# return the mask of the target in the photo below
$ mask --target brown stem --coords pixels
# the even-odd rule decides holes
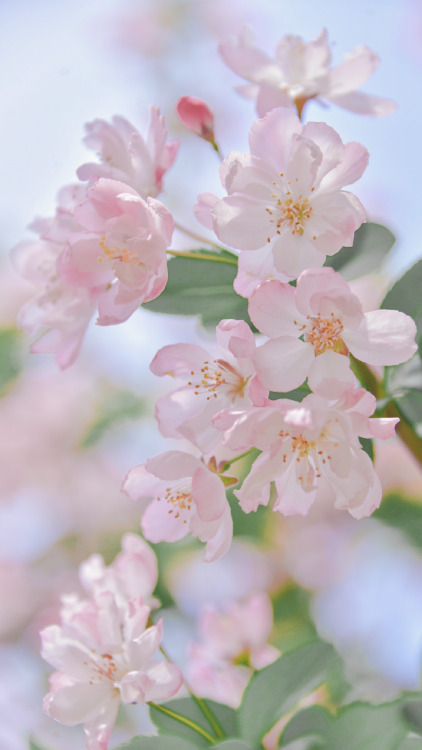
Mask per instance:
[[[394,400],[390,398],[382,410],[380,416],[385,417],[398,417],[400,420],[396,427],[396,433],[416,459],[422,466],[422,440],[416,432]],[[367,365],[350,355],[351,366],[360,383],[378,399],[386,398],[387,394],[385,392],[381,382],[370,369]]]

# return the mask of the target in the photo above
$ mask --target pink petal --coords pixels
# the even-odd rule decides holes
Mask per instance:
[[[273,338],[292,336],[296,338],[301,334],[299,328],[303,321],[296,304],[296,290],[288,284],[283,284],[275,280],[263,283],[254,291],[250,298],[248,310],[252,321],[257,328],[268,337]]]
[[[393,310],[377,310],[365,314],[364,319],[357,330],[345,334],[344,339],[353,354],[359,359],[371,365],[382,365],[387,366],[396,365],[406,361],[414,354],[417,349],[415,342],[416,326],[413,319],[401,312]]]
[[[293,337],[283,336],[277,339],[270,340],[257,349],[255,358],[257,373],[263,385],[274,391],[285,393],[301,385],[307,377],[310,367],[314,359],[314,353],[311,345]]]

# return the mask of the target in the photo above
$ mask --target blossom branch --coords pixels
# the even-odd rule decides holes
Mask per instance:
[[[401,410],[393,400],[389,399],[382,410],[382,415],[389,418],[394,417],[399,417],[400,421],[396,427],[396,433],[416,459],[422,466],[422,441]],[[350,359],[352,368],[362,385],[378,399],[386,398],[387,396],[381,382],[370,369],[367,365],[350,355]]]

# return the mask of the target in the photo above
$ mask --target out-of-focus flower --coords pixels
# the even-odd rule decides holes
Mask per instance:
[[[158,578],[157,560],[155,554],[151,548],[139,535],[128,533],[123,536],[121,542],[122,550],[115,558],[111,565],[106,566],[103,557],[98,554],[91,555],[80,567],[80,579],[84,588],[89,595],[94,597],[103,592],[112,592],[119,606],[126,606],[131,599],[140,597],[149,607],[157,603],[152,597]]]
[[[316,364],[318,368],[318,377],[329,376],[333,357],[327,357],[326,352],[334,353],[337,357],[351,353],[360,360],[371,365],[397,365],[409,359],[417,349],[415,342],[416,328],[414,321],[404,313],[394,310],[378,310],[364,314],[360,302],[340,275],[330,268],[304,270],[298,279],[296,288],[276,281],[270,281],[259,286],[253,293],[249,302],[249,314],[255,326],[271,339],[257,349],[255,360],[258,374],[264,385],[273,390],[284,392],[297,388],[309,374],[315,382]]]
[[[200,617],[199,626],[201,642],[193,644],[191,648],[188,679],[191,687],[197,694],[237,708],[240,703],[243,692],[254,669],[260,669],[274,661],[279,655],[279,651],[267,643],[272,627],[272,615],[271,604],[267,596],[261,593],[253,595],[244,601],[232,604],[225,612],[220,613],[210,608],[206,609]]]
[[[92,183],[101,177],[108,178],[122,182],[132,187],[145,199],[150,196],[155,197],[163,190],[163,177],[173,164],[179,148],[179,141],[175,140],[166,142],[167,136],[164,120],[158,108],[153,106],[150,110],[150,122],[146,139],[141,136],[134,126],[121,116],[112,117],[111,124],[103,120],[96,120],[86,125],[87,134],[83,142],[90,148],[96,150],[100,159],[100,163],[86,163],[77,170],[78,177],[82,180],[88,180]]]
[[[200,137],[214,144],[215,143],[214,134],[214,118],[213,114],[206,103],[202,100],[196,97],[184,96],[179,101],[176,108],[179,118],[187,128]]]
[[[222,412],[213,420],[218,428],[226,431],[225,440],[232,449],[241,451],[253,446],[263,451],[254,463],[240,490],[233,491],[246,513],[269,503],[271,481],[275,482],[277,497],[274,508],[285,515],[305,515],[318,496],[331,498],[336,508],[346,509],[357,519],[370,514],[380,505],[382,493],[380,483],[369,457],[360,446],[359,437],[390,437],[393,433],[397,419],[369,419],[376,406],[376,399],[364,389],[356,389],[346,382],[342,386],[343,394],[337,393],[337,398],[330,400],[318,394],[311,394],[300,403],[285,399],[275,401],[274,406],[256,407],[244,412]]]
[[[253,359],[255,352],[255,338],[248,325],[244,321],[222,320],[216,328],[217,343],[220,349],[219,355],[215,358],[199,346],[188,344],[176,344],[166,346],[159,350],[152,362],[150,368],[155,375],[162,376],[168,374],[185,383],[182,387],[159,400],[156,406],[156,415],[162,434],[167,437],[185,437],[204,452],[211,451],[222,436],[212,425],[212,417],[220,410],[237,406],[261,405],[269,393],[262,386],[256,376]]]
[[[390,100],[358,91],[379,65],[379,56],[365,45],[360,45],[347,55],[342,63],[331,69],[331,55],[326,28],[321,32],[317,38],[306,44],[300,36],[286,35],[279,42],[274,59],[254,46],[253,32],[245,26],[240,33],[231,40],[221,44],[219,48],[224,61],[236,73],[250,82],[249,85],[238,87],[238,91],[246,97],[256,99],[258,115],[262,116],[275,107],[296,107],[300,114],[306,102],[311,99],[327,100],[358,114],[381,116],[394,111],[396,105]]]
[[[161,293],[167,283],[167,267],[166,250],[170,244],[173,230],[173,218],[162,203],[153,198],[143,199],[136,191],[124,184],[114,180],[100,179],[88,191],[86,199],[75,208],[74,215],[81,227],[81,231],[68,237],[68,243],[58,262],[59,271],[68,285],[97,290],[99,315],[97,323],[106,325],[123,322],[134,312],[141,303],[152,300]]]
[[[173,542],[181,539],[189,533],[206,543],[205,561],[212,561],[224,554],[230,547],[233,529],[230,507],[227,500],[223,482],[215,472],[206,467],[200,459],[190,454],[179,451],[168,451],[129,471],[124,481],[122,490],[133,500],[143,498],[152,500],[144,512],[141,525],[145,537],[152,542],[168,541]]]
[[[123,550],[112,565],[106,569],[99,558],[90,558],[81,569],[81,579],[92,596],[88,599],[81,599],[74,594],[62,598],[61,625],[50,625],[41,632],[43,658],[57,670],[50,679],[50,691],[43,701],[46,714],[67,726],[84,723],[87,750],[106,750],[120,703],[145,703],[149,701],[166,700],[175,694],[181,686],[182,677],[178,668],[174,665],[154,659],[160,647],[162,636],[162,619],[155,625],[150,625],[150,609],[139,595],[139,591],[149,591],[156,580],[156,570],[151,570],[154,554],[143,541],[127,534],[123,541]]]
[[[220,175],[228,196],[212,203],[208,194],[207,201],[214,230],[218,238],[225,243],[243,251],[253,251],[269,246],[272,250],[276,271],[295,278],[306,268],[323,266],[326,255],[333,255],[344,246],[352,246],[355,231],[365,219],[365,210],[357,197],[341,188],[355,181],[362,175],[368,160],[368,151],[361,145],[354,142],[343,144],[338,134],[326,124],[313,122],[303,125],[293,111],[278,107],[253,125],[250,132],[250,155],[232,151],[221,164]],[[203,215],[205,210],[201,203],[203,210],[196,217]]]

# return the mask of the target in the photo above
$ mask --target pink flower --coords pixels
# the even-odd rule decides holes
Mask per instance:
[[[330,399],[318,394],[311,394],[300,403],[285,399],[277,400],[273,405],[242,412],[221,412],[214,420],[217,427],[226,431],[225,440],[233,450],[244,450],[253,446],[261,450],[240,490],[234,491],[244,512],[249,512],[269,503],[271,482],[275,482],[277,497],[274,508],[285,515],[305,515],[315,500],[321,498],[331,498],[336,508],[347,509],[352,516],[359,518],[369,515],[379,506],[382,494],[381,485],[370,459],[360,446],[359,437],[379,437],[384,439],[394,434],[394,427],[398,420],[393,418],[369,419],[375,410],[376,399],[364,389],[354,389],[350,383],[337,381],[337,390]],[[325,380],[322,390],[326,395],[327,389]]]
[[[156,600],[151,596],[157,584],[158,576],[157,560],[155,554],[151,548],[138,534],[126,533],[121,540],[122,550],[116,557],[110,566],[105,566],[103,557],[98,554],[91,555],[80,567],[80,580],[87,594],[95,597],[106,591],[112,592],[119,606],[126,606],[131,599],[140,598],[150,606],[156,605]]]
[[[55,353],[58,365],[63,369],[72,364],[78,355],[84,334],[96,307],[98,290],[94,288],[87,288],[77,284],[70,286],[62,276],[58,268],[58,260],[64,249],[69,234],[80,231],[81,227],[74,217],[74,209],[78,202],[86,196],[86,186],[70,185],[60,191],[56,216],[51,219],[38,220],[30,227],[41,235],[39,240],[19,243],[12,251],[12,261],[18,274],[32,283],[36,290],[35,294],[21,309],[17,319],[18,325],[31,335],[41,335],[31,346],[31,352],[46,352]]]
[[[233,71],[251,83],[237,88],[245,97],[257,99],[257,113],[262,117],[269,111],[276,107],[296,107],[300,113],[305,103],[314,98],[326,100],[359,114],[378,116],[387,114],[395,110],[395,104],[390,100],[364,93],[357,90],[375,70],[379,63],[379,58],[374,52],[364,45],[357,46],[338,67],[331,68],[331,53],[328,43],[327,32],[325,28],[316,39],[306,44],[300,36],[286,35],[280,40],[274,59],[256,48],[253,43],[253,33],[246,27],[232,40],[222,44],[219,49],[224,60]]]
[[[180,119],[187,128],[200,137],[214,144],[214,118],[213,114],[206,103],[202,100],[195,97],[183,96],[178,103],[176,109]]]
[[[324,123],[309,123],[303,126],[297,116],[288,109],[279,108],[272,111],[263,119],[255,122],[250,133],[250,154],[231,152],[221,165],[220,176],[229,196],[216,201],[210,210],[215,233],[222,242],[244,251],[254,251],[269,246],[272,250],[276,271],[296,278],[305,268],[322,266],[327,255],[335,254],[343,245],[352,246],[355,231],[365,219],[365,211],[359,200],[353,194],[340,189],[360,178],[367,164],[369,154],[361,144],[352,142],[344,145],[336,132]]]
[[[133,189],[122,183],[113,180],[101,179],[88,192],[87,198],[75,208],[74,215],[82,230],[69,236],[67,248],[60,258],[59,269],[62,276],[70,285],[100,290],[98,302],[99,324],[106,325],[123,322],[134,312],[141,303],[152,300],[161,293],[167,282],[166,250],[171,241],[173,226],[172,216],[162,203],[152,198],[145,200]]]
[[[156,197],[163,189],[162,181],[165,173],[173,164],[179,148],[179,142],[175,140],[166,143],[167,133],[164,124],[164,119],[157,107],[150,107],[150,122],[146,140],[124,117],[114,116],[111,125],[103,120],[96,120],[86,125],[87,134],[84,141],[88,147],[96,150],[102,163],[88,163],[81,166],[77,173],[80,179],[95,182],[100,176],[123,182],[132,187],[145,199],[149,196]]]
[[[141,526],[145,537],[153,543],[164,541],[173,542],[181,539],[189,533],[206,543],[205,561],[212,561],[226,553],[230,546],[232,537],[232,518],[223,483],[216,473],[206,467],[198,457],[179,451],[168,451],[129,471],[123,483],[123,491],[132,499],[146,498],[152,500],[143,514]]]
[[[255,341],[253,333],[244,321],[222,320],[216,328],[217,343],[221,352],[215,358],[199,346],[188,344],[178,344],[166,346],[159,350],[151,364],[150,368],[155,375],[162,376],[168,374],[184,383],[181,387],[158,401],[156,407],[156,415],[162,434],[167,437],[185,437],[204,452],[211,451],[221,437],[219,431],[213,428],[211,421],[213,416],[222,409],[243,405],[261,404],[268,394],[256,377],[253,359],[255,352]]]
[[[255,668],[260,669],[274,661],[279,655],[279,651],[266,643],[272,628],[272,615],[271,604],[266,594],[254,594],[244,601],[232,604],[225,612],[219,613],[210,608],[206,609],[201,616],[199,624],[201,643],[192,645],[189,669],[189,683],[196,694],[238,708],[243,692]]]
[[[166,700],[175,694],[181,686],[182,678],[177,666],[154,660],[162,639],[162,621],[148,628],[150,611],[140,598],[131,599],[125,611],[120,610],[113,593],[104,591],[93,599],[83,600],[72,598],[64,601],[62,612],[62,625],[51,625],[41,632],[43,658],[57,670],[52,676],[50,682],[50,691],[44,699],[44,710],[47,715],[67,726],[84,723],[87,750],[106,750],[117,714],[119,703],[145,703],[149,701]]]
[[[329,376],[333,358],[327,356],[327,352],[338,353],[334,356],[347,355],[349,351],[358,359],[371,365],[397,365],[409,359],[416,350],[415,338],[416,328],[414,321],[402,312],[391,310],[378,310],[364,314],[359,299],[352,293],[348,284],[331,268],[305,270],[298,279],[296,288],[276,281],[265,282],[253,292],[249,302],[249,314],[256,327],[271,339],[256,350],[256,364],[258,375],[263,384],[273,390],[286,392],[300,385],[308,375],[314,384],[317,378]]]

